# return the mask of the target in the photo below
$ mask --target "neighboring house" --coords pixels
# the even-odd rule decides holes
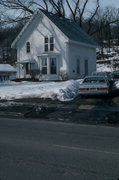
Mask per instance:
[[[90,36],[83,31],[78,24],[68,19],[60,17],[44,10],[37,10],[34,14],[30,20],[25,26],[17,37],[12,44],[12,48],[17,48],[17,58],[18,74],[18,78],[27,78],[36,77],[42,80],[52,80],[71,79],[75,79],[82,78],[86,75],[91,75],[92,71],[96,71],[96,50],[97,44],[92,40]]]
[[[16,79],[17,70],[12,66],[8,64],[0,64],[0,82],[11,80]]]
[[[8,63],[13,64],[14,64],[16,60],[16,50],[11,48],[12,47],[3,47],[5,46],[1,47],[0,45],[0,62],[1,64],[4,63],[10,64]]]

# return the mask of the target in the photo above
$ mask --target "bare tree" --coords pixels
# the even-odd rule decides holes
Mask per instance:
[[[105,12],[104,13],[100,15],[100,0],[95,0],[95,3],[92,10],[89,11],[88,7],[89,7],[91,1],[89,0],[62,0],[13,0],[0,0],[0,9],[4,8],[6,10],[4,10],[0,25],[2,25],[6,23],[11,23],[21,21],[21,20],[30,18],[36,9],[40,8],[48,11],[51,12],[51,11],[56,13],[60,16],[65,17],[69,15],[75,22],[79,23],[79,25],[83,28],[91,35],[98,33],[96,32],[101,32],[104,28],[111,24],[113,24],[119,21],[117,14],[119,14],[119,9],[117,13],[117,11],[110,8],[107,8]],[[86,15],[88,12],[88,18]]]
[[[49,0],[47,1],[51,4],[49,5],[52,6],[52,7],[59,16],[65,17],[65,13],[64,0]]]
[[[91,35],[96,34],[96,33],[101,31],[108,27],[110,26],[108,25],[113,25],[119,22],[119,9],[111,7],[107,7],[103,10],[104,9],[99,9],[99,11],[97,11],[95,18],[93,20],[94,30],[93,28],[92,32],[90,32]]]
[[[88,4],[90,3],[90,0],[83,0],[85,1],[77,0],[73,0],[75,1],[69,0],[39,0],[41,1],[35,0],[0,0],[0,6],[5,8],[7,11],[4,12],[11,11],[15,11],[14,16],[10,17],[10,14],[9,15],[8,14],[9,18],[7,18],[7,21],[11,21],[16,22],[14,21],[19,21],[20,19],[27,18],[33,14],[35,10],[39,8],[44,9],[48,11],[55,11],[59,16],[63,16],[64,18],[67,14],[67,10],[71,14],[74,21],[77,21],[77,16],[79,19],[79,23],[81,27],[83,22],[85,12]],[[99,6],[97,6],[95,11],[92,14],[92,16],[90,20],[91,21],[94,17],[97,11],[98,7]],[[99,4],[99,0],[96,0],[98,4]],[[17,14],[16,12],[17,9]]]
[[[33,14],[35,10],[39,8],[44,9],[46,9],[48,12],[48,0],[40,0],[40,4],[38,0],[0,0],[0,9],[4,8],[4,21],[3,19],[4,24],[7,23],[17,22],[24,19],[28,19]]]
[[[87,32],[90,34],[93,24],[93,21],[95,17],[97,14],[98,10],[100,6],[99,4],[99,0],[97,0],[97,4],[95,9],[94,12],[92,12],[90,17],[88,21],[88,28]]]

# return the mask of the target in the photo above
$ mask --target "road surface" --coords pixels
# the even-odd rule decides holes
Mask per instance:
[[[4,118],[0,118],[0,180],[117,180],[119,177],[119,127],[107,127],[99,126],[83,125],[67,123],[53,122],[38,120],[9,119]]]

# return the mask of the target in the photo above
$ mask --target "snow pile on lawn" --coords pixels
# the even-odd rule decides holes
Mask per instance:
[[[67,101],[71,100],[75,97],[76,97],[78,93],[78,89],[82,80],[68,80],[70,81],[60,82],[15,82],[1,83],[0,86],[0,99],[9,100],[19,99],[24,98],[46,98],[57,99],[61,101]]]
[[[113,46],[113,48],[103,48],[103,53],[102,55],[102,50],[101,48],[97,48],[97,71],[102,71],[111,72],[115,70],[118,70],[119,68],[119,47],[117,46]]]
[[[104,64],[106,65],[102,64],[97,64],[97,71],[100,72],[112,72],[113,70],[112,66],[110,65]]]

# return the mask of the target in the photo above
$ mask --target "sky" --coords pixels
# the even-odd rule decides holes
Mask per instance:
[[[119,8],[119,0],[100,0],[100,3],[102,7],[111,6],[115,6],[113,7]]]
[[[99,0],[100,5],[101,9],[102,9],[109,6],[117,8],[119,8],[119,0]],[[95,9],[97,2],[96,4],[97,0],[89,0],[88,6],[87,7],[92,10],[94,8]],[[82,2],[85,2],[85,0],[82,0]]]

